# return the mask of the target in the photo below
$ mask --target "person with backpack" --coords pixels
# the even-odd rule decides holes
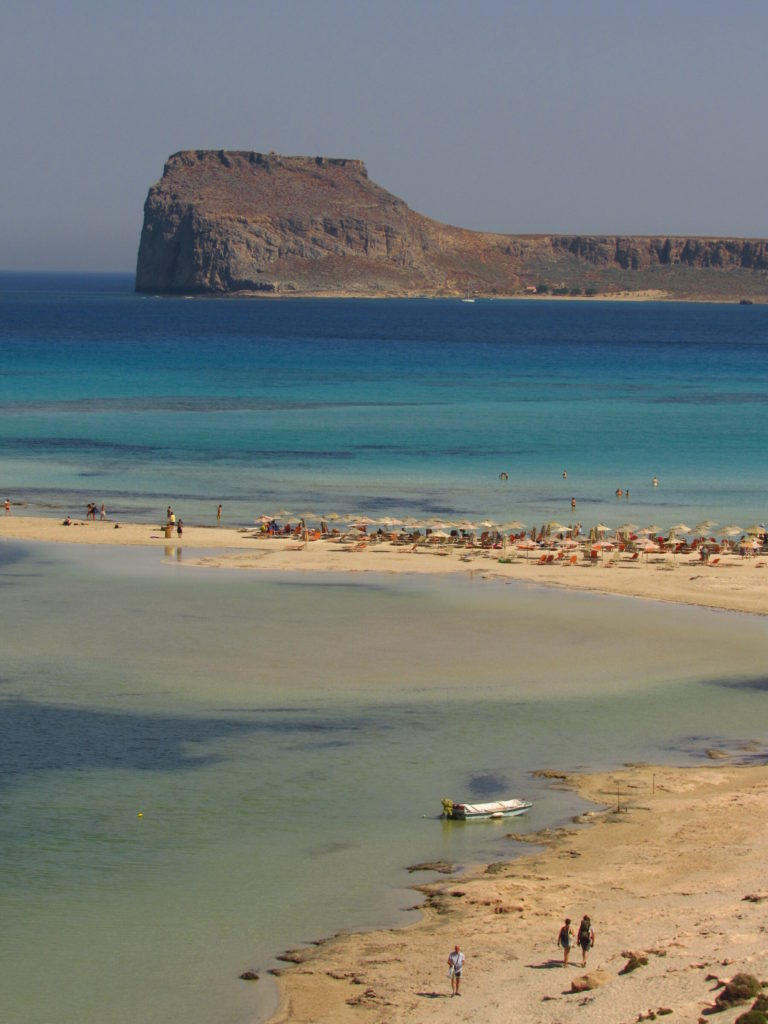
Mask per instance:
[[[567,967],[571,948],[574,943],[574,933],[571,924],[571,918],[566,918],[564,924],[559,931],[557,943],[563,950],[563,966]]]
[[[587,951],[594,946],[595,938],[589,915],[584,915],[580,923],[577,936],[577,941],[582,951],[582,967],[586,967]]]

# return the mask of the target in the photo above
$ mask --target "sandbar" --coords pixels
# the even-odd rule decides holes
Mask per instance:
[[[727,554],[705,564],[695,555],[654,554],[633,559],[624,554],[585,559],[581,553],[550,564],[539,564],[539,554],[488,549],[461,549],[449,544],[398,545],[363,537],[356,540],[329,539],[309,540],[265,536],[250,528],[185,526],[182,538],[165,536],[164,526],[144,523],[81,521],[63,527],[61,519],[15,515],[0,517],[0,538],[9,540],[152,547],[174,553],[183,564],[208,568],[308,573],[369,572],[427,574],[462,574],[466,576],[700,606],[768,616],[768,559]]]

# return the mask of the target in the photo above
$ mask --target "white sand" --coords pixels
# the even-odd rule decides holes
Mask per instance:
[[[579,558],[576,564],[538,565],[538,554],[519,553],[508,565],[499,561],[500,550],[475,550],[471,552],[450,546],[412,547],[362,541],[365,546],[322,539],[305,544],[293,539],[259,537],[255,531],[220,527],[185,527],[181,541],[174,535],[167,540],[160,525],[121,523],[76,521],[80,524],[64,527],[59,519],[13,515],[0,518],[0,538],[106,545],[129,545],[182,548],[182,564],[270,571],[336,572],[455,573],[679,603],[768,615],[768,559],[726,555],[716,564],[704,564],[695,556],[650,555],[631,562],[625,555],[616,563],[609,554],[594,564]]]

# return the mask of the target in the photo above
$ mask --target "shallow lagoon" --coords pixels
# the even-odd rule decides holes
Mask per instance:
[[[5,544],[0,549],[5,641],[0,696],[0,841],[3,851],[3,1017],[35,1024],[133,1023],[246,1021],[269,1011],[275,992],[269,980],[248,986],[236,976],[247,967],[269,968],[276,952],[337,930],[413,920],[406,864],[439,858],[464,864],[501,858],[515,851],[502,837],[511,828],[532,829],[561,822],[579,807],[576,799],[530,776],[531,769],[611,766],[632,760],[682,763],[749,740],[764,717],[766,636],[763,618],[474,580],[280,576],[191,568],[155,551],[99,550]],[[534,798],[532,815],[514,825],[449,825],[435,820],[440,798],[515,795]]]

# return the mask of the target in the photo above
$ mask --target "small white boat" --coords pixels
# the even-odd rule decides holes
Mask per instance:
[[[453,820],[466,820],[499,819],[524,814],[532,805],[531,803],[517,798],[478,804],[456,803],[447,798],[442,800],[443,812],[443,817]]]

